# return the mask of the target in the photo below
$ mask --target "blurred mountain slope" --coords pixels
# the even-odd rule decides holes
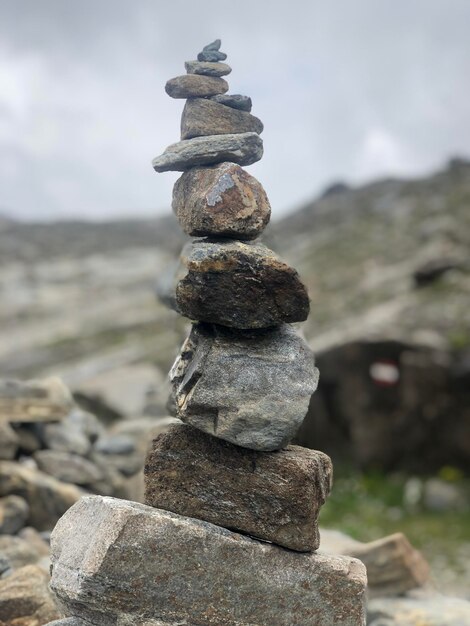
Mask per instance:
[[[264,240],[299,270],[309,289],[312,303],[310,319],[304,324],[304,332],[317,352],[360,338],[396,339],[441,348],[465,348],[470,342],[470,279],[469,266],[470,234],[470,163],[454,159],[445,170],[422,180],[384,180],[354,189],[337,184],[322,197],[268,227]],[[34,376],[52,373],[63,375],[70,384],[92,373],[132,362],[151,361],[165,369],[169,365],[181,340],[184,324],[154,300],[154,286],[157,275],[165,272],[180,249],[183,238],[172,215],[156,220],[131,220],[99,223],[79,222],[28,224],[2,219],[0,230],[0,371],[3,376]]]
[[[316,351],[322,351],[348,341],[367,338],[400,340],[445,349],[461,348],[470,344],[470,162],[454,159],[446,169],[430,177],[417,180],[384,180],[355,189],[338,186],[292,215],[273,224],[268,235],[268,242],[297,268],[309,289],[311,300],[311,314],[303,329]]]

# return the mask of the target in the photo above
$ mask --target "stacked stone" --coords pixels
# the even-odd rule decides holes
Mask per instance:
[[[193,321],[192,329],[170,373],[172,402],[183,425],[176,425],[154,441],[145,468],[146,504],[214,524],[296,551],[310,552],[319,548],[318,514],[330,491],[332,463],[324,453],[289,444],[306,415],[310,398],[319,383],[312,352],[289,324],[307,319],[310,299],[297,273],[256,239],[270,222],[270,204],[262,185],[240,166],[254,163],[262,157],[262,122],[251,113],[252,102],[248,96],[227,94],[228,84],[222,77],[231,73],[218,39],[198,54],[198,60],[185,62],[187,74],[167,81],[166,91],[172,98],[187,98],[181,121],[181,139],[152,162],[158,172],[169,170],[185,171],[174,186],[172,207],[185,233],[197,238],[184,247],[176,279],[174,305],[178,312]]]
[[[251,100],[245,96],[227,94],[228,84],[222,77],[231,73],[218,39],[204,48],[196,61],[186,62],[187,74],[167,81],[166,90],[171,97],[186,99],[181,122],[181,139],[152,162],[156,171],[184,171],[174,188],[173,208],[184,231],[195,239],[184,248],[176,281],[174,307],[194,324],[170,375],[175,413],[182,421],[154,440],[145,469],[146,506],[104,499],[83,500],[62,518],[52,536],[53,588],[69,613],[102,624],[264,626],[363,625],[364,616],[365,568],[353,558],[314,554],[319,545],[317,516],[330,490],[332,466],[326,454],[289,444],[305,416],[319,377],[312,352],[289,324],[305,320],[309,311],[308,293],[296,272],[256,239],[270,220],[270,205],[262,185],[241,167],[258,161],[262,155],[262,122],[251,114]],[[67,539],[79,530],[73,549]]]

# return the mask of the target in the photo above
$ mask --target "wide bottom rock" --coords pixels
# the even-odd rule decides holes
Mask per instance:
[[[359,561],[346,557],[296,553],[234,533],[214,525],[131,502],[98,496],[83,497],[64,515],[54,530],[51,541],[53,570],[51,587],[66,614],[105,626],[140,625],[154,621],[166,626],[182,625],[197,626],[363,626],[364,620],[365,568]]]

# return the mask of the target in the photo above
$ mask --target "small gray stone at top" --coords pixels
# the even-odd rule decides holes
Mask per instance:
[[[250,97],[242,95],[236,94],[219,94],[208,98],[218,103],[229,107],[247,112],[250,112],[252,108],[252,101]]]
[[[210,43],[205,46],[204,45],[203,51],[216,51],[220,50],[221,44],[221,40],[219,39],[217,39]]]
[[[215,41],[205,46],[202,51],[198,54],[197,59],[198,61],[207,62],[216,62],[225,60],[227,57],[226,53],[220,52],[221,40],[217,38]]]

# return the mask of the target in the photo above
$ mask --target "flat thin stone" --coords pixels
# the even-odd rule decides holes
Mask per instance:
[[[233,445],[183,424],[174,424],[167,433],[155,439],[145,465],[145,503],[151,506],[202,520],[280,545],[293,550],[307,552],[319,548],[318,514],[329,493],[332,474],[332,466],[329,457],[323,453],[296,446],[290,446],[276,453],[258,452]]]
[[[213,100],[201,98],[188,99],[182,114],[181,123],[181,140],[188,139],[199,136],[253,132],[260,134],[263,130],[263,124],[258,118],[246,112],[235,109],[213,101]]]
[[[184,171],[192,167],[200,165],[212,165],[226,161],[230,161],[242,165],[249,165],[261,160],[263,153],[263,142],[257,133],[218,135],[202,137],[186,140],[170,145],[163,154],[155,158],[152,163],[153,167],[157,172],[174,171]]]
[[[184,247],[181,256],[181,267],[177,277],[176,292],[176,306],[179,313],[192,320],[202,321],[240,329],[257,329],[271,327],[284,322],[291,323],[305,320],[309,313],[309,301],[307,291],[296,271],[285,263],[272,251],[262,244],[252,242],[195,240]]]
[[[204,50],[197,55],[197,60],[203,62],[217,62],[226,60],[227,56],[226,54],[217,50],[211,50],[207,49],[209,50]]]
[[[184,231],[191,236],[219,236],[240,239],[253,239],[261,233],[269,222],[271,210],[268,198],[261,184],[237,164],[226,162],[216,166],[191,168],[180,177],[174,186],[172,207]]]
[[[51,587],[66,616],[73,616],[101,626],[158,624],[164,626],[183,624],[194,626],[324,626],[363,626],[366,577],[363,564],[349,557],[297,553],[232,532],[211,524],[132,502],[95,496],[84,498],[67,512],[54,529],[51,540],[52,556],[52,574]]]
[[[196,74],[208,76],[221,77],[230,74],[232,69],[228,64],[217,62],[185,61],[185,68],[188,74]]]
[[[165,91],[170,97],[178,99],[184,98],[203,97],[226,93],[229,87],[227,82],[222,78],[193,74],[185,74],[169,80],[165,86]]]
[[[252,101],[250,97],[238,94],[220,94],[215,96],[211,96],[209,99],[220,104],[237,109],[248,112],[250,112],[252,108]]]
[[[308,409],[311,396],[317,387],[319,374],[314,363],[314,354],[289,324],[263,332],[248,332],[232,331],[224,327],[199,324],[194,325],[170,373],[173,400],[179,419],[209,434],[244,448],[263,451],[280,450],[291,441],[303,420]]]

